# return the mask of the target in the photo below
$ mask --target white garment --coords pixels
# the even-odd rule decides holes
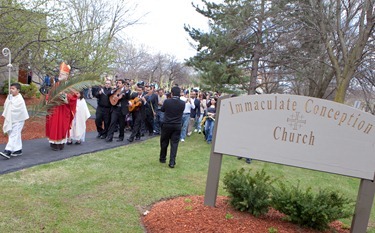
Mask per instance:
[[[25,102],[21,94],[19,94],[15,96],[9,95],[6,100],[4,104],[4,110],[2,114],[5,118],[4,124],[3,127],[3,132],[9,134],[9,131],[13,130],[12,129],[12,125],[15,123],[27,120],[29,117]]]
[[[22,141],[21,134],[24,124],[25,121],[19,121],[12,124],[12,128],[8,133],[8,142],[5,147],[5,151],[6,150],[13,152],[17,151],[22,149]]]
[[[76,113],[73,120],[72,124],[72,128],[70,130],[70,138],[74,140],[79,140],[83,142],[85,140],[86,124],[86,120],[90,117],[90,113],[86,102],[84,98],[80,99],[77,99]]]
[[[183,112],[184,114],[189,113],[190,113],[191,109],[195,109],[195,106],[193,101],[192,100],[191,98],[188,102],[188,98],[187,98],[183,96],[181,96],[180,99],[181,100],[185,102],[185,108]]]
[[[167,95],[161,95],[163,96],[158,95],[158,109],[161,109],[161,107],[166,99],[167,99],[166,96]]]

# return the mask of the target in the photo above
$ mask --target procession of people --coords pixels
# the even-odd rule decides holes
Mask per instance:
[[[159,161],[165,164],[167,157],[167,149],[170,143],[169,167],[174,169],[176,162],[178,143],[183,142],[194,133],[202,134],[202,138],[210,145],[215,124],[216,104],[219,93],[203,92],[195,88],[183,88],[176,85],[169,90],[165,90],[156,83],[146,83],[142,81],[136,82],[128,78],[115,76],[115,78],[104,78],[104,84],[77,89],[70,88],[59,94],[58,103],[47,108],[46,121],[46,136],[52,151],[62,151],[66,145],[80,145],[85,143],[86,122],[90,115],[85,99],[95,98],[97,102],[95,117],[95,123],[97,131],[97,139],[111,143],[115,137],[117,142],[124,141],[126,130],[130,134],[126,140],[130,143],[140,139],[145,135],[149,136],[160,135],[160,154]],[[8,159],[22,154],[21,127],[13,120],[13,131],[9,130],[9,142],[4,150],[0,155]],[[52,101],[53,95],[57,88],[69,79],[70,67],[63,62],[60,67],[60,71],[57,82],[50,86],[48,93],[44,93],[46,104]],[[20,99],[18,84],[12,84],[12,100],[16,95]],[[12,123],[10,111],[21,111],[17,109],[13,110],[6,108],[3,114],[6,119]],[[89,96],[86,92],[88,87],[91,91]],[[20,120],[26,120],[28,116],[24,113],[25,117]],[[16,132],[17,126],[20,130]]]

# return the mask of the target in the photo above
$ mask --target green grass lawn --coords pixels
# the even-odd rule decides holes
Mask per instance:
[[[99,152],[80,156],[61,161],[34,167],[1,176],[0,228],[2,232],[145,232],[140,223],[140,215],[145,208],[158,200],[183,195],[204,195],[210,151],[211,147],[204,142],[202,135],[195,134],[179,146],[176,169],[171,169],[165,164],[160,164],[158,160],[159,150],[159,141],[158,137],[139,143]],[[221,179],[230,170],[237,169],[242,167],[251,168],[255,171],[264,168],[269,175],[294,183],[299,181],[302,187],[311,186],[315,189],[328,187],[341,192],[355,200],[358,190],[359,180],[342,176],[256,161],[249,165],[243,161],[231,156],[224,156],[221,173]],[[226,195],[222,182],[219,183],[219,195]],[[373,203],[371,223],[375,225],[375,208]],[[350,224],[351,219],[344,219],[345,224]],[[370,232],[375,232],[373,227]]]

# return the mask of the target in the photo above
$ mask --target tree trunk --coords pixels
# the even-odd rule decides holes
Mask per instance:
[[[254,50],[254,55],[252,65],[252,69],[250,79],[250,83],[248,91],[248,95],[256,94],[255,93],[256,85],[257,75],[258,77],[259,63],[260,57],[261,57],[260,53],[261,47],[260,43],[256,44]]]
[[[260,16],[258,20],[257,37],[257,42],[254,48],[254,55],[252,64],[252,68],[248,92],[248,95],[255,94],[256,85],[256,81],[258,76],[259,64],[260,59],[262,50],[262,44],[261,46],[263,34],[262,32],[263,30],[263,23],[265,12],[265,0],[262,0],[261,5],[261,9]]]
[[[341,82],[337,85],[337,89],[336,94],[334,100],[336,102],[340,103],[344,103],[346,94],[346,90],[348,89],[350,78],[340,77]]]
[[[356,31],[359,33],[352,38],[351,37],[352,43],[346,43],[341,26],[343,24],[342,19],[340,16],[343,12],[341,6],[341,2],[337,0],[336,5],[336,30],[326,27],[330,21],[329,17],[325,14],[325,10],[323,5],[323,1],[319,1],[318,5],[317,5],[319,13],[318,17],[325,20],[321,20],[319,25],[323,41],[325,41],[327,52],[331,61],[332,67],[335,73],[337,84],[337,90],[334,101],[341,103],[344,103],[345,99],[346,91],[353,76],[360,63],[363,52],[366,45],[374,28],[375,17],[373,8],[374,4],[372,0],[364,0],[363,2],[362,11],[359,11],[358,15],[358,28],[352,28],[351,31]],[[337,47],[336,50],[332,44],[333,39],[331,35],[333,33],[337,35]],[[351,22],[349,21],[345,23],[349,26]],[[341,50],[341,54],[336,52]]]

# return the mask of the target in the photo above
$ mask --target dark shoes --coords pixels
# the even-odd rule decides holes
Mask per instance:
[[[67,144],[68,145],[72,145],[73,143],[73,141],[67,141],[66,145]],[[81,141],[79,140],[75,142],[76,145],[80,145],[81,143]],[[63,144],[61,144],[62,146],[63,148]],[[59,145],[60,145],[60,144],[59,143]]]
[[[52,150],[57,151],[59,150],[58,144],[50,143],[50,146]]]
[[[120,138],[115,141],[120,142],[124,140],[124,138]]]
[[[10,159],[11,152],[6,150],[4,152],[0,152],[0,156],[2,156],[7,159]]]
[[[250,164],[251,163],[251,159],[250,158],[246,158],[245,162],[246,160],[246,163]],[[240,160],[244,157],[239,157],[236,159]]]
[[[141,138],[140,137],[136,137],[135,140],[140,140]]]
[[[114,140],[111,138],[106,138],[105,141],[108,142],[112,142]]]
[[[55,151],[62,150],[64,149],[64,145],[66,144],[58,144],[50,143],[50,145],[51,149]]]
[[[21,156],[22,154],[22,150],[12,151],[14,152],[12,152],[8,150],[4,150],[4,152],[0,152],[0,156],[3,156],[5,158],[10,159],[10,157],[14,157]]]
[[[22,150],[17,150],[19,151],[15,151],[10,154],[10,156],[15,157],[23,155],[22,154]]]
[[[174,168],[175,166],[175,162],[171,162],[171,160],[168,165],[170,168]],[[159,162],[162,163],[166,163],[166,159],[164,158],[159,158]]]
[[[107,135],[107,132],[101,132],[103,133],[98,133],[97,137],[95,138],[106,139]]]

